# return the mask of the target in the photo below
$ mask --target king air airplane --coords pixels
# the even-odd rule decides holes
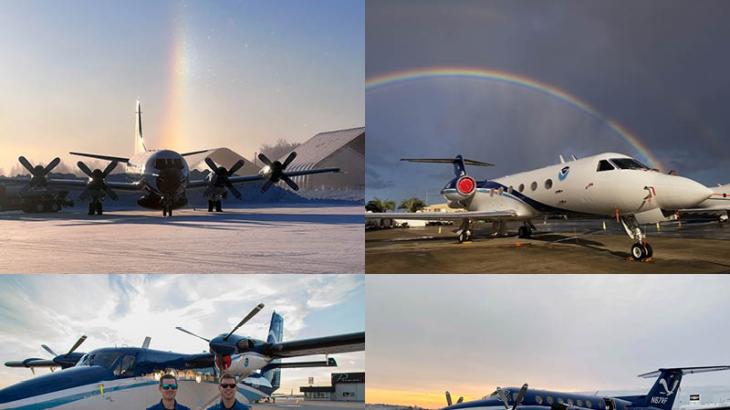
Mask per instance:
[[[553,215],[613,216],[621,223],[629,237],[635,241],[630,251],[634,259],[641,260],[652,256],[653,252],[640,225],[659,222],[681,210],[695,208],[713,195],[713,190],[688,178],[658,172],[625,155],[613,153],[605,153],[490,180],[478,181],[466,173],[466,166],[493,166],[488,163],[465,159],[461,156],[447,159],[402,159],[402,161],[426,163],[453,163],[455,177],[449,181],[441,191],[449,206],[464,212],[368,213],[365,217],[373,219],[395,219],[461,221],[461,226],[457,232],[459,244],[472,238],[472,222],[482,221],[493,222],[500,233],[504,233],[506,221],[523,221],[518,233],[520,237],[529,237],[534,227],[530,219]]]
[[[724,370],[729,370],[730,366],[712,366],[705,367],[667,368],[640,375],[638,377],[649,378],[658,377],[648,394],[635,396],[605,397],[594,395],[528,389],[528,385],[524,384],[521,388],[512,387],[503,389],[499,388],[489,396],[479,400],[464,403],[460,397],[454,405],[450,393],[446,391],[446,398],[448,406],[444,410],[468,409],[473,410],[599,410],[671,410],[677,395],[683,375]]]
[[[274,184],[282,181],[295,191],[300,188],[291,178],[296,176],[322,173],[339,172],[339,168],[325,168],[286,172],[286,167],[296,158],[296,152],[292,152],[283,162],[271,160],[261,153],[257,157],[266,165],[258,175],[242,176],[233,176],[245,163],[241,159],[229,169],[218,165],[211,158],[204,158],[211,171],[207,179],[189,181],[189,166],[185,157],[208,152],[208,150],[180,153],[170,150],[151,150],[145,145],[142,130],[142,115],[140,102],[137,101],[136,111],[135,144],[134,155],[128,158],[88,153],[73,152],[69,154],[110,161],[104,170],[98,169],[92,171],[87,165],[80,161],[76,163],[81,171],[88,176],[88,180],[58,179],[47,178],[52,169],[60,163],[60,159],[56,158],[46,167],[38,165],[34,167],[24,156],[19,157],[19,161],[31,174],[31,182],[20,192],[24,194],[40,190],[45,191],[49,185],[84,189],[81,195],[81,200],[89,200],[89,214],[103,214],[102,202],[107,196],[113,199],[118,199],[114,190],[142,192],[142,196],[137,201],[141,207],[163,210],[163,216],[172,216],[173,209],[185,206],[188,201],[186,194],[188,188],[205,188],[203,194],[208,200],[208,212],[222,210],[221,200],[229,192],[240,200],[241,194],[233,185],[247,182],[264,181],[261,191],[265,192]],[[133,182],[113,182],[106,179],[119,163],[126,164],[126,173]]]
[[[206,408],[219,400],[217,377],[222,371],[233,375],[238,379],[237,398],[241,401],[254,401],[271,396],[280,386],[280,368],[333,367],[338,363],[327,355],[364,350],[365,336],[364,332],[283,342],[283,317],[273,312],[266,341],[232,334],[263,308],[262,303],[253,309],[231,332],[207,339],[180,328],[177,329],[208,341],[209,353],[187,354],[149,349],[149,338],[141,347],[103,348],[90,351],[77,358],[73,364],[67,357],[64,369],[40,376],[0,389],[0,409],[28,410],[33,409],[123,410],[145,408],[160,401],[157,381],[162,374],[173,373],[177,375],[179,387],[177,401],[194,409]],[[27,359],[19,362],[7,362],[8,367],[62,367],[54,360]],[[311,355],[325,355],[324,360],[310,361],[282,362],[282,359]]]

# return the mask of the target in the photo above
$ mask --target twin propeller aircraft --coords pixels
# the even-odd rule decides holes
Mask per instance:
[[[203,180],[189,180],[190,169],[186,158],[193,155],[204,154],[209,150],[181,153],[170,150],[151,150],[145,145],[142,132],[141,104],[137,101],[134,155],[128,158],[89,153],[71,152],[72,155],[88,157],[109,162],[104,170],[99,169],[91,170],[82,160],[77,163],[78,168],[87,176],[88,180],[76,179],[59,179],[49,178],[49,174],[60,162],[60,158],[55,158],[45,167],[38,165],[34,166],[23,156],[19,157],[19,162],[30,172],[31,178],[27,185],[20,190],[20,196],[29,200],[48,197],[48,188],[53,187],[83,190],[80,199],[89,201],[89,215],[103,214],[102,202],[107,196],[114,200],[119,197],[114,191],[130,191],[143,193],[136,203],[145,208],[162,210],[164,216],[172,216],[173,210],[184,206],[188,203],[186,189],[204,189],[203,195],[208,199],[208,211],[222,211],[222,200],[229,192],[239,200],[242,194],[235,188],[236,184],[258,181],[265,181],[260,191],[265,192],[275,183],[283,182],[296,192],[300,187],[291,179],[297,176],[324,173],[340,172],[338,168],[323,168],[288,172],[286,169],[296,157],[296,152],[291,152],[283,162],[271,160],[261,152],[258,157],[265,166],[257,175],[238,176],[234,175],[245,163],[241,159],[228,169],[215,163],[211,158],[206,157],[205,161],[212,172]],[[131,182],[108,181],[109,174],[122,162],[126,167],[126,173]],[[57,210],[58,206],[47,201],[40,202],[36,201],[42,210]]]
[[[325,367],[337,366],[336,361],[327,355],[339,353],[363,351],[365,342],[364,332],[289,341],[283,341],[283,317],[273,311],[266,341],[233,334],[264,308],[260,303],[228,333],[208,339],[180,327],[176,329],[208,342],[209,353],[188,354],[149,349],[150,338],[145,339],[142,347],[112,347],[93,350],[87,353],[75,353],[76,349],[84,342],[86,336],[81,337],[67,354],[57,355],[44,345],[44,349],[56,357],[51,360],[33,358],[5,363],[10,367],[39,368],[62,368],[62,370],[35,377],[0,390],[0,409],[47,409],[52,408],[85,409],[121,409],[144,408],[159,400],[155,378],[164,373],[176,372],[182,385],[179,400],[202,407],[218,399],[216,376],[224,372],[234,375],[239,381],[237,391],[241,399],[252,401],[270,396],[280,385],[280,368]],[[282,362],[282,359],[311,355],[325,355],[325,360],[288,362]]]

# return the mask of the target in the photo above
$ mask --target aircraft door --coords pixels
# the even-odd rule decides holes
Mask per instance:
[[[614,400],[610,398],[604,398],[605,406],[605,410],[616,410],[616,404]]]

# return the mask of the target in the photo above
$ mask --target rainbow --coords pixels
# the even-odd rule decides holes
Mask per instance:
[[[178,4],[173,14],[172,27],[172,45],[169,51],[168,60],[169,79],[166,112],[161,134],[161,146],[156,148],[179,149],[184,128],[182,123],[185,99],[187,95],[187,82],[190,70],[190,46],[187,36],[185,13]]]
[[[537,92],[562,101],[598,119],[615,132],[630,145],[647,161],[649,166],[658,169],[665,169],[659,160],[637,136],[613,120],[603,115],[588,103],[569,93],[554,86],[523,76],[501,71],[464,67],[431,67],[391,72],[366,79],[366,90],[371,91],[387,86],[416,80],[438,78],[472,78],[496,81],[513,85]]]

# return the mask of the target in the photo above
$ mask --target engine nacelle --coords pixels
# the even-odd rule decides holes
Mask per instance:
[[[235,376],[245,377],[269,364],[267,360],[259,354],[245,353],[242,354],[236,354],[229,356],[230,361],[224,357],[220,366],[224,368],[220,369],[227,372]]]
[[[445,192],[444,195],[449,202],[451,207],[451,202],[457,203],[466,201],[473,197],[477,189],[477,182],[472,176],[464,175],[449,183],[449,188],[455,189],[455,191],[450,189]]]

